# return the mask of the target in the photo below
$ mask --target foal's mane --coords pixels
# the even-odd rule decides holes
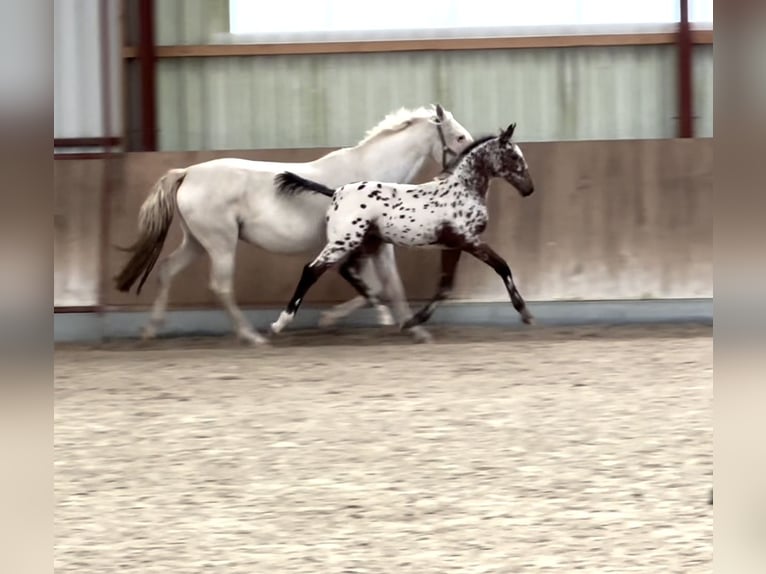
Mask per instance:
[[[403,107],[388,114],[376,125],[368,130],[362,140],[356,145],[362,145],[383,134],[395,133],[403,130],[410,126],[414,120],[434,118],[434,111],[428,107],[423,106],[413,110]]]
[[[449,164],[444,171],[444,173],[452,173],[454,170],[467,156],[470,153],[479,146],[497,137],[497,135],[486,135],[476,139],[463,149]]]

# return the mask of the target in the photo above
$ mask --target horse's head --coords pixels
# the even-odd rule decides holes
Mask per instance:
[[[531,195],[534,191],[534,184],[529,171],[527,163],[520,148],[512,139],[516,124],[512,123],[507,129],[501,131],[497,139],[497,153],[495,157],[495,167],[498,176],[503,178],[519,191],[520,194],[525,197]]]
[[[455,120],[451,112],[444,109],[439,103],[434,106],[434,115],[428,120],[436,129],[432,149],[433,159],[441,165],[442,169],[446,169],[449,162],[458,156],[462,150],[466,148],[473,140],[472,136],[459,122]]]

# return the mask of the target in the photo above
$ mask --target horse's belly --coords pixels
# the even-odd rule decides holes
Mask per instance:
[[[326,231],[323,215],[319,219],[308,217],[297,217],[293,215],[282,218],[275,218],[265,221],[253,221],[243,224],[241,231],[241,238],[270,252],[281,254],[296,254],[317,251],[323,247],[326,241]]]

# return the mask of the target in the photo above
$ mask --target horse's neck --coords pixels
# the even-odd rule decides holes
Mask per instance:
[[[403,131],[388,135],[382,135],[362,144],[336,151],[312,162],[315,168],[322,172],[342,180],[337,185],[361,179],[401,183],[409,183],[413,181],[428,160],[431,143],[417,137],[415,125]]]

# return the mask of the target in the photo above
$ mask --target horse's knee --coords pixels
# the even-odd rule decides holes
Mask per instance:
[[[209,287],[212,292],[219,297],[224,298],[231,296],[232,292],[231,287],[224,282],[214,278],[210,282]]]

